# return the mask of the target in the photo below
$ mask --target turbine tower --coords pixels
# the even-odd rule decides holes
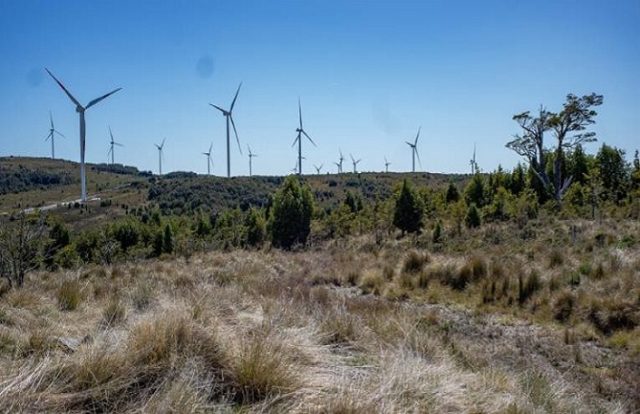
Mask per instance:
[[[65,136],[55,129],[51,111],[50,112],[50,126],[49,133],[46,137],[44,141],[51,140],[51,158],[55,160],[55,143],[54,145],[55,138],[55,134],[57,134],[64,138],[65,138]]]
[[[417,144],[420,133],[421,127],[419,127],[416,137],[414,142],[412,143],[408,141],[405,141],[407,145],[411,146],[412,156],[412,172],[415,172],[415,159],[417,155],[417,157],[421,167],[421,163],[419,155],[417,149]]]
[[[302,176],[302,159],[305,159],[302,156],[302,134],[315,146],[317,146],[308,134],[304,131],[302,122],[301,107],[300,98],[299,100],[299,126],[296,130],[297,136],[293,142],[292,147],[298,142],[298,175]]]
[[[317,175],[320,175],[320,172],[323,166],[323,164],[319,165],[321,166],[316,166],[314,163],[314,168],[316,169]]]
[[[219,110],[226,119],[226,137],[227,159],[227,177],[231,177],[230,170],[230,133],[229,124],[231,123],[237,142],[240,154],[242,154],[242,152],[238,136],[236,127],[232,116],[232,112],[238,96],[242,83],[242,81],[238,87],[235,95],[228,111],[216,105],[210,103],[211,106]]]
[[[252,176],[252,159],[253,157],[257,157],[257,154],[253,153],[252,154],[251,148],[247,145],[248,150],[249,164],[249,176]]]
[[[476,161],[476,144],[474,142],[473,158],[470,160],[471,172],[474,176],[478,171],[478,167]]]
[[[345,158],[344,157],[341,151],[341,149],[339,149],[339,164],[336,165],[338,165],[339,173],[342,173],[343,171],[343,162]]]
[[[124,147],[123,146],[123,145],[119,143],[114,141],[114,138],[111,129],[109,125],[110,143],[110,148],[108,153],[111,157],[111,165],[115,165],[114,158],[114,146]]]
[[[123,88],[118,88],[110,92],[91,101],[85,106],[81,105],[80,103],[66,88],[46,67],[45,69],[47,72],[61,88],[76,106],[76,111],[79,115],[80,133],[79,132],[80,140],[80,165],[81,187],[81,202],[87,202],[85,163],[86,126],[85,117],[85,111],[96,104],[122,89]]]
[[[158,150],[159,170],[159,175],[162,175],[162,163],[163,153],[163,149],[165,142],[166,138],[165,137],[160,145],[156,144],[154,144]]]
[[[211,158],[212,150],[212,144],[211,142],[208,152],[201,153],[207,157],[207,175],[210,175],[210,171],[212,162]]]
[[[392,163],[388,161],[386,157],[384,158],[385,160],[385,172],[388,173],[388,166]]]
[[[357,164],[361,162],[361,159],[355,160],[353,156],[350,154],[351,159],[353,164],[353,172],[356,173],[357,173]]]

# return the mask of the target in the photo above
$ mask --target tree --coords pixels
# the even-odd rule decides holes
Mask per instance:
[[[596,141],[595,132],[584,132],[589,125],[595,123],[594,119],[597,114],[593,107],[601,105],[603,101],[602,95],[592,94],[579,97],[572,94],[568,95],[561,111],[557,113],[551,112],[541,107],[537,116],[532,116],[529,111],[514,115],[513,118],[519,125],[524,132],[515,135],[514,139],[506,144],[507,148],[511,149],[521,156],[527,159],[535,175],[541,182],[546,191],[550,193],[557,202],[561,203],[563,197],[574,177],[563,174],[562,167],[565,157],[565,151],[570,150],[581,144]],[[549,176],[545,170],[547,163],[544,139],[544,135],[547,131],[551,131],[555,139],[553,170],[553,177]]]
[[[486,199],[486,193],[485,186],[483,178],[480,174],[475,174],[471,180],[464,190],[464,197],[467,204],[475,204],[479,206],[484,206]]]
[[[573,178],[573,181],[584,185],[586,182],[586,176],[589,172],[589,164],[587,156],[584,151],[582,145],[578,144],[570,155],[569,158],[569,167],[570,173]]]
[[[20,215],[15,223],[3,224],[0,228],[0,276],[7,280],[10,287],[16,286],[21,288],[24,283],[24,279],[27,272],[34,269],[38,266],[38,257],[41,253],[43,245],[46,243],[46,228],[44,220],[41,216],[34,221],[29,220],[24,213]]]
[[[480,215],[478,210],[475,204],[471,204],[468,209],[465,218],[465,223],[468,228],[475,228],[480,226],[481,222]]]
[[[454,183],[450,182],[447,189],[445,199],[447,204],[451,203],[452,202],[456,202],[460,199],[460,195],[458,190]]]
[[[631,173],[631,190],[640,190],[640,161],[639,152],[640,151],[636,150],[634,155],[633,166]]]
[[[169,224],[166,224],[164,229],[163,240],[163,245],[162,249],[163,253],[165,253],[169,254],[173,253],[174,249],[173,237],[171,228]]]
[[[405,232],[414,233],[419,233],[422,227],[423,209],[421,201],[406,179],[403,182],[401,190],[396,200],[393,222],[394,225],[401,230],[403,235]]]
[[[310,226],[313,209],[313,196],[308,186],[300,184],[297,177],[289,176],[285,180],[282,186],[274,195],[269,222],[269,232],[274,246],[289,249],[296,244],[305,244],[310,232]]]
[[[521,164],[519,162],[511,173],[509,182],[508,187],[511,192],[516,196],[520,194],[525,189],[526,185],[526,181],[525,172]]]
[[[262,244],[265,238],[266,230],[266,224],[263,216],[261,212],[256,208],[252,208],[249,212],[247,216],[245,221],[246,231],[246,241],[249,246],[258,246]]]
[[[615,202],[619,202],[626,197],[627,169],[624,150],[613,147],[603,144],[596,156],[597,163],[604,192],[603,196]]]

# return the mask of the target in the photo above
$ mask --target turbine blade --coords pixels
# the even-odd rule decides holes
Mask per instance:
[[[110,136],[111,138],[112,143],[114,138],[113,137],[112,131],[110,126],[108,127]]]
[[[120,147],[124,147],[124,145],[116,142],[113,143],[113,144]]]
[[[405,141],[406,144],[412,147],[414,147],[414,144],[410,143],[412,142]]]
[[[419,154],[417,150],[418,149],[414,147],[414,151],[418,160],[420,167],[422,167],[421,164],[421,162]]]
[[[52,138],[52,134],[50,131],[46,136],[44,140],[46,141]]]
[[[421,128],[421,126],[420,126],[417,133],[414,144],[414,146],[417,145],[418,139],[420,134]]]
[[[238,96],[241,86],[242,86],[242,82],[241,82],[238,87],[236,93],[232,102],[230,108],[229,112],[232,112]]]
[[[50,123],[52,131],[54,129],[55,129],[51,111],[49,111],[50,117]]]
[[[233,120],[232,116],[229,115],[229,118],[231,122],[234,132],[239,150],[240,154],[243,154],[239,140],[239,138],[237,132],[237,131],[234,120]]]
[[[66,88],[46,67],[45,69],[47,72],[56,82],[63,90],[67,95],[77,106],[82,107],[82,106],[78,101]]]
[[[59,135],[64,138],[65,138],[67,137],[58,131],[54,129],[54,133],[58,134]]]
[[[208,151],[208,155],[210,155],[212,151],[212,145],[214,144],[210,143],[210,146]]]
[[[302,120],[301,109],[301,105],[300,98],[298,99],[299,107],[299,128],[302,129],[303,129]]]
[[[222,112],[224,114],[226,114],[226,111],[220,107],[216,105],[210,103],[209,105],[210,105],[215,108]]]
[[[352,155],[353,154],[349,154],[352,161],[353,162],[355,162],[355,160]]]
[[[163,138],[163,140],[160,146],[161,151],[162,150],[164,146],[166,139],[167,138]]]
[[[298,140],[299,138],[300,140],[300,138],[299,134],[294,140],[292,144],[292,147],[295,145]]]
[[[103,100],[121,90],[123,88],[118,88],[104,95],[89,102],[85,109],[87,109]]]
[[[315,143],[307,133],[303,130],[301,132],[306,136],[313,145],[317,147],[317,145]]]

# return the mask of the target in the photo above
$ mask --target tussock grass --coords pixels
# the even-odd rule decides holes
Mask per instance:
[[[78,280],[66,280],[61,283],[56,295],[59,308],[64,311],[72,311],[78,308],[83,299],[83,295],[82,288]]]
[[[633,412],[640,404],[636,389],[639,373],[633,363],[638,354],[638,303],[640,281],[633,249],[615,253],[619,260],[613,273],[608,243],[587,253],[582,245],[565,251],[562,264],[549,269],[549,243],[529,240],[527,246],[478,245],[452,234],[451,242],[461,244],[453,249],[444,241],[437,252],[427,256],[408,240],[393,241],[374,251],[361,247],[372,241],[366,238],[337,248],[299,252],[237,251],[194,254],[189,260],[171,259],[86,269],[86,276],[63,272],[30,276],[27,289],[9,291],[0,300],[0,405],[8,412],[285,412],[301,413],[428,412]],[[59,304],[79,291],[85,294],[72,312]],[[545,227],[536,227],[537,237],[548,237]],[[582,275],[579,284],[569,283],[573,273]],[[605,274],[596,277],[600,263]],[[497,228],[503,239],[510,233]]]

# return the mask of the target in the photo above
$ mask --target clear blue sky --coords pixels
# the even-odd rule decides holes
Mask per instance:
[[[57,140],[57,155],[67,159],[79,160],[78,121],[72,103],[42,70],[46,65],[84,103],[118,86],[125,89],[87,111],[87,161],[106,162],[108,147],[108,124],[125,147],[116,153],[116,161],[157,172],[157,153],[152,144],[167,138],[164,170],[207,171],[202,153],[214,142],[214,173],[225,174],[224,118],[207,104],[229,105],[239,81],[245,81],[234,113],[245,156],[232,147],[232,175],[248,174],[247,143],[260,156],[254,160],[254,174],[284,174],[294,167],[297,152],[290,146],[295,137],[298,95],[302,99],[305,128],[318,145],[317,149],[304,142],[305,173],[313,172],[312,164],[323,163],[333,171],[339,148],[362,159],[360,171],[383,170],[384,155],[392,162],[391,169],[404,172],[411,167],[410,151],[405,143],[422,126],[420,149],[423,170],[438,172],[468,172],[473,143],[477,141],[479,166],[484,170],[515,165],[517,157],[503,146],[517,130],[511,115],[544,104],[551,110],[559,109],[567,93],[584,94],[597,91],[605,96],[595,127],[601,141],[624,148],[630,157],[640,143],[640,1],[337,1],[60,1],[1,0],[0,9],[0,155],[49,156],[49,145],[43,141],[48,129],[48,110],[53,110],[57,128],[69,138]]]

